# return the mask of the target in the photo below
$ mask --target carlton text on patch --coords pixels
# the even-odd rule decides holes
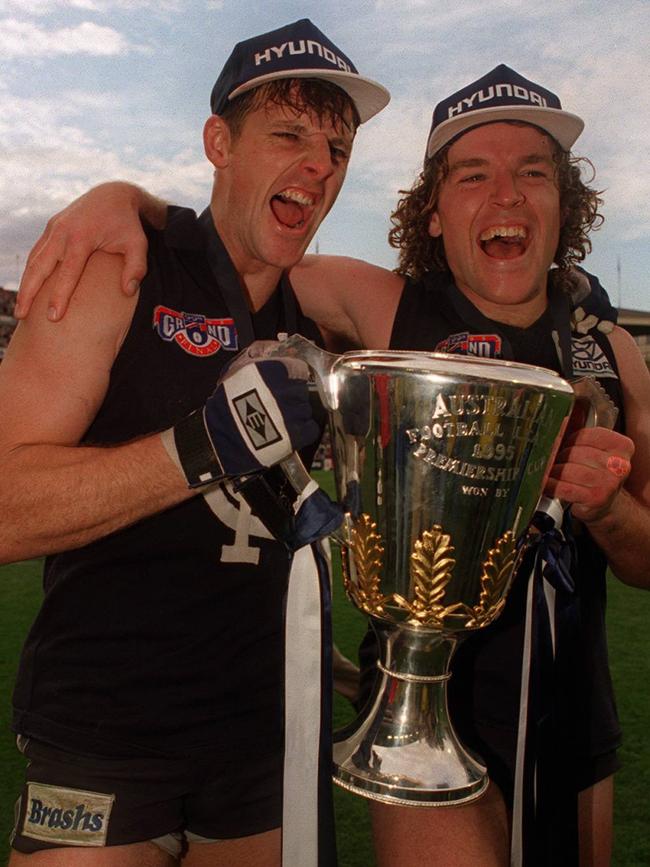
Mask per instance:
[[[159,336],[166,342],[175,342],[187,353],[196,356],[210,356],[222,349],[233,351],[238,351],[238,338],[233,318],[213,319],[202,314],[181,312],[159,305],[154,310],[152,323]]]
[[[501,354],[501,338],[496,334],[471,334],[467,331],[450,335],[436,345],[435,351],[451,354],[468,355],[487,358],[499,358]]]

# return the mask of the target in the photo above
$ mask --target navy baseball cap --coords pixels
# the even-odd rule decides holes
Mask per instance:
[[[328,81],[345,91],[355,105],[362,124],[388,105],[390,95],[386,88],[374,81],[360,76],[352,61],[308,19],[302,19],[283,27],[238,43],[233,50],[212,90],[211,107],[213,113],[220,114],[234,97],[263,84],[281,78],[314,78]]]
[[[501,64],[481,78],[458,91],[442,101],[435,107],[426,153],[428,159],[453,139],[472,128],[487,123],[503,120],[516,120],[532,124],[541,128],[553,136],[565,151],[570,149],[584,128],[584,123],[581,118],[563,110],[558,95],[525,78],[505,64]]]

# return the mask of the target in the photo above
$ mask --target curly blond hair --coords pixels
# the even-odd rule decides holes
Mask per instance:
[[[393,227],[389,233],[389,244],[400,251],[397,273],[419,280],[427,271],[448,269],[442,237],[432,237],[429,233],[429,225],[432,213],[436,210],[441,187],[449,173],[448,154],[451,142],[426,161],[424,169],[410,190],[401,190],[397,206],[391,216]],[[561,148],[553,138],[553,157],[556,167],[556,181],[560,195],[560,212],[562,216],[559,241],[554,260],[558,270],[557,277],[559,284],[568,287],[572,282],[571,267],[582,261],[591,250],[591,243],[588,234],[602,225],[604,218],[598,209],[602,204],[601,192],[590,187],[582,178],[581,166],[586,164],[591,170],[590,184],[595,176],[594,167],[588,159],[574,156]],[[520,126],[520,121],[507,121]]]

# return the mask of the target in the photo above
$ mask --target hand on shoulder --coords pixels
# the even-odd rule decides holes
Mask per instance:
[[[65,317],[60,320],[53,319],[47,314],[51,295],[59,279],[60,264],[43,283],[43,290],[35,297],[30,315],[20,323],[15,337],[28,344],[47,345],[51,354],[75,356],[77,347],[86,347],[87,351],[101,351],[111,365],[128,330],[137,301],[137,296],[126,296],[119,290],[123,266],[122,256],[96,251],[91,254],[82,271]]]
[[[110,182],[91,189],[49,220],[43,233],[30,252],[20,286],[16,306],[16,318],[25,318],[39,292],[44,291],[48,302],[46,307],[48,317],[53,321],[63,318],[88,260],[94,251],[101,250],[123,256],[119,285],[125,294],[134,294],[146,271],[147,242],[140,220],[140,212],[154,216],[158,212],[152,203],[158,203],[163,210],[164,205],[139,188],[125,182]],[[55,279],[45,286],[46,281],[54,275]]]

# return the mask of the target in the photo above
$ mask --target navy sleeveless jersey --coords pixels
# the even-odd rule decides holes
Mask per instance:
[[[428,274],[418,283],[407,278],[393,327],[390,348],[434,351],[518,361],[552,369],[568,378],[586,374],[595,376],[619,409],[617,429],[624,428],[622,393],[614,355],[606,335],[595,328],[587,333],[570,332],[570,312],[566,297],[549,281],[549,305],[541,317],[528,328],[518,328],[488,319],[456,288],[450,274]],[[579,619],[569,653],[571,665],[558,668],[556,685],[559,719],[567,755],[594,756],[616,749],[621,739],[608,663],[605,619],[606,597],[606,560],[583,526],[576,526],[577,568],[575,578],[579,602]],[[524,561],[510,592],[504,611],[497,622],[461,641],[452,663],[453,672],[449,692],[452,718],[463,740],[491,762],[490,739],[497,747],[513,737],[517,725],[526,582],[531,564]],[[565,345],[565,364],[559,363],[558,345]]]
[[[240,742],[261,753],[279,749],[282,741],[283,602],[289,566],[289,556],[231,488],[217,488],[86,546],[47,559],[44,574],[44,601],[23,650],[14,698],[14,730],[64,748],[103,755],[130,755],[149,751],[178,754]],[[111,445],[165,429],[203,403],[212,391],[223,368],[240,348],[234,323],[207,263],[203,236],[193,211],[175,209],[165,232],[149,231],[148,273],[143,282],[130,329],[113,366],[106,398],[83,441]],[[255,337],[275,339],[290,318],[303,335],[319,341],[318,329],[294,306],[292,317],[286,312],[286,297],[295,301],[286,282],[252,319]]]

